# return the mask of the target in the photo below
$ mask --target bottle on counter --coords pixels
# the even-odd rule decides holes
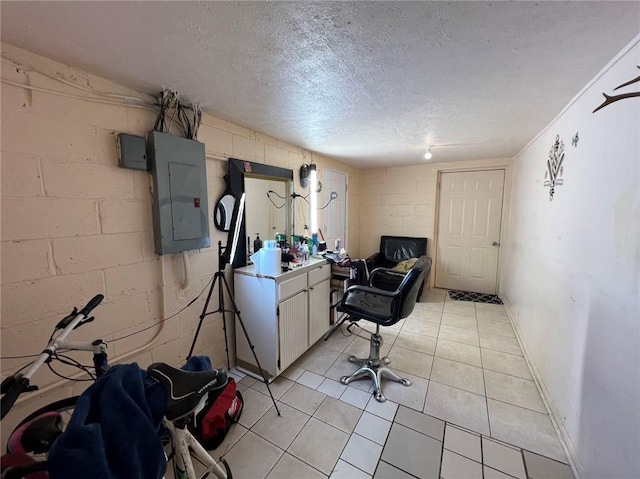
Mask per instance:
[[[256,238],[254,241],[254,253],[258,252],[262,247],[262,241],[259,236],[259,233],[256,233]]]

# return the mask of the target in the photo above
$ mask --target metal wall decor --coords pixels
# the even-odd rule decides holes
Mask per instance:
[[[549,158],[547,161],[547,170],[545,173],[545,179],[544,186],[550,188],[549,193],[549,200],[552,202],[555,191],[555,187],[563,184],[563,179],[559,178],[563,175],[564,147],[564,143],[559,139],[559,135],[557,135],[554,143],[549,152]]]
[[[594,113],[603,108],[615,102],[620,100],[625,99],[636,97],[640,97],[640,91],[636,92],[633,92],[616,95],[608,95],[603,92],[605,99],[593,112]],[[614,91],[632,84],[640,82],[640,76],[637,77],[614,88]],[[636,67],[640,70],[640,65]]]

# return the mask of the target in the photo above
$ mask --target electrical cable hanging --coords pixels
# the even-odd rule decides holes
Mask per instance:
[[[278,193],[272,190],[269,190],[266,194],[267,197],[272,204],[276,209],[282,209],[286,204],[286,199],[278,194]],[[272,193],[281,198],[284,200],[285,200],[282,205],[278,206],[273,200],[270,195]]]
[[[152,328],[173,318],[184,311],[195,303],[202,295],[208,286],[211,282],[211,278],[201,292],[186,305],[175,313],[168,317],[161,320],[156,321],[149,326],[139,330],[120,337],[115,338],[109,341],[109,343],[113,343],[133,336],[139,334]],[[33,357],[37,357],[41,354],[39,354],[20,356],[4,356],[0,357],[0,359],[19,359]],[[55,332],[52,334],[49,341],[52,339]],[[20,369],[25,369],[28,365],[27,365]]]
[[[142,329],[117,338],[111,339],[108,343],[113,343],[130,337],[139,334],[173,318],[191,306],[200,298],[211,282],[213,278],[212,277],[209,281],[197,296],[190,301],[189,303],[172,315],[168,317],[161,320],[155,322],[149,326]]]
[[[181,128],[186,138],[193,140],[197,140],[197,135],[202,117],[202,111],[199,105],[195,104],[187,105],[180,100],[180,94],[176,91],[168,90],[164,90],[157,96],[157,105],[160,109],[154,125],[153,130],[165,133],[171,133],[171,128],[174,122]]]
[[[336,191],[332,191],[330,194],[330,198],[326,204],[318,209],[322,210],[328,207],[331,203],[333,201],[338,198],[338,194]]]

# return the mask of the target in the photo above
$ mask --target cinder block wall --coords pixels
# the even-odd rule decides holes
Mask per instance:
[[[436,256],[435,237],[437,233],[437,184],[441,172],[489,168],[504,168],[508,171],[511,159],[481,159],[470,161],[459,161],[398,167],[382,168],[362,171],[361,181],[368,186],[360,194],[360,252],[365,257],[379,251],[379,240],[381,235],[396,235],[428,238],[428,254],[435,262]],[[505,194],[505,203],[508,204],[508,187],[510,179],[507,174]],[[434,281],[435,263],[430,272],[430,286]]]
[[[101,338],[108,341],[111,360],[138,363],[144,367],[157,360],[180,366],[187,355],[204,303],[209,282],[217,268],[217,240],[226,241],[226,234],[216,230],[211,221],[211,248],[188,252],[191,279],[186,289],[182,255],[159,256],[154,253],[149,174],[117,167],[116,135],[121,132],[143,135],[152,129],[157,111],[115,104],[118,100],[91,91],[141,97],[145,95],[113,82],[2,43],[2,79],[34,88],[29,89],[2,83],[1,169],[1,356],[16,356],[41,352],[56,322],[75,306],[81,306],[97,293],[105,294],[105,301],[95,311],[96,320],[78,330],[73,339],[86,340]],[[197,139],[206,144],[209,212],[224,189],[225,158],[232,157],[294,169],[297,190],[299,166],[314,160],[321,174],[324,166],[349,174],[350,244],[358,245],[359,171],[282,141],[205,114]],[[88,383],[72,383],[60,380],[44,367],[35,379],[42,392],[30,393],[3,422],[3,434],[12,429],[12,423],[36,407],[83,390]],[[224,338],[221,314],[206,316],[195,353],[209,355],[215,367],[226,367]],[[10,359],[1,362],[2,378],[26,364],[28,359]],[[234,327],[230,320],[228,333],[233,363]],[[204,289],[204,294],[190,308],[180,311]],[[90,354],[75,354],[85,364],[91,363]],[[118,341],[113,340],[148,327],[144,332]],[[216,294],[208,311],[218,308]],[[74,374],[72,370],[60,368],[64,374]],[[61,83],[56,76],[77,86]],[[98,101],[85,101],[77,97],[87,97]],[[171,317],[160,326],[160,319]]]

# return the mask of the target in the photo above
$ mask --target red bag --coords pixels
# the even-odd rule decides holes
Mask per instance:
[[[236,384],[234,378],[229,378],[227,385],[220,390],[210,392],[204,408],[195,416],[188,428],[205,449],[210,450],[217,448],[223,441],[231,426],[238,421],[242,413],[244,401],[241,394],[236,388]]]

